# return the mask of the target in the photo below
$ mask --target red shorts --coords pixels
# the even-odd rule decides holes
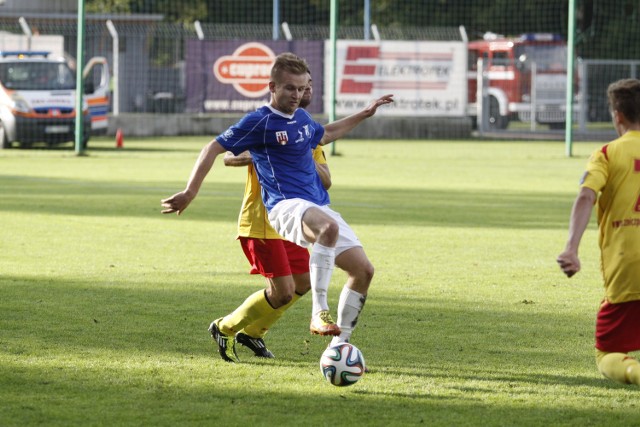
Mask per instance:
[[[250,274],[260,274],[267,278],[279,277],[294,274],[303,274],[309,272],[309,254],[308,250],[288,241],[279,239],[261,239],[255,238],[239,237],[242,248],[251,266]]]
[[[596,343],[595,347],[599,350],[607,352],[620,352],[625,353],[640,350],[640,300],[616,304],[612,304],[605,302],[602,304],[598,313],[596,323]]]

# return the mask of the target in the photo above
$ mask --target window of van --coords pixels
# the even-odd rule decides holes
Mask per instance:
[[[23,62],[0,62],[0,83],[8,89],[15,90],[72,90],[76,87],[75,76],[66,63],[46,62]]]

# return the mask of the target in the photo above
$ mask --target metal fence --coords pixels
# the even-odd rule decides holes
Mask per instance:
[[[193,62],[189,62],[189,46],[196,42],[251,41],[274,41],[274,23],[225,23],[197,22],[181,23],[169,22],[164,14],[139,13],[116,15],[87,15],[85,29],[85,57],[104,56],[112,66],[117,63],[115,87],[110,112],[121,115],[143,113],[158,114],[218,114],[226,111],[209,111],[202,106],[194,107],[189,104],[189,79],[194,76]],[[562,100],[567,87],[543,86],[542,72],[523,74],[520,88],[504,89],[495,84],[497,72],[484,76],[472,65],[476,59],[469,50],[467,77],[468,104],[465,116],[473,128],[481,121],[478,112],[482,111],[488,123],[484,130],[486,134],[527,135],[533,133],[544,136],[561,135],[565,119],[548,119],[565,107],[543,103],[547,94]],[[637,61],[591,57],[580,60],[576,85],[576,130],[587,136],[600,134],[609,119],[605,96],[606,85],[619,78],[636,76]],[[337,36],[339,40],[404,41],[423,41],[472,43],[484,29],[455,25],[434,26],[414,22],[410,25],[359,25],[339,26]],[[29,16],[26,21],[34,35],[60,35],[64,37],[64,49],[70,61],[74,60],[78,30],[73,14],[56,16]],[[330,38],[329,25],[301,24],[283,21],[275,28],[283,49],[297,47],[296,42],[325,41]],[[505,76],[521,73],[525,54],[509,59],[494,58],[511,62],[497,63]],[[21,35],[25,31],[15,16],[0,16],[0,31]],[[547,22],[533,24],[522,18],[522,30],[558,28],[557,19],[550,10]],[[417,17],[429,16],[432,5],[413,0]],[[315,71],[319,81],[327,73],[324,53]],[[212,63],[199,66],[199,73],[211,74]],[[317,102],[317,114],[327,114],[324,102]],[[510,28],[517,27],[512,17],[505,16],[503,20]],[[323,98],[323,87],[316,86],[316,93]],[[461,10],[459,23],[464,23],[467,18]],[[563,78],[558,73],[553,80],[555,85]],[[591,48],[589,54],[596,57],[600,52]],[[479,87],[480,104],[474,100]],[[229,109],[226,113],[238,113],[238,109]],[[459,137],[459,132],[451,131],[452,137]],[[108,20],[113,23],[112,32],[107,25]],[[530,67],[534,62],[530,60],[526,66]],[[494,59],[485,57],[486,62]]]

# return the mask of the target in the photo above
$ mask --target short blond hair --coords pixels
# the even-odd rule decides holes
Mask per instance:
[[[296,75],[310,74],[309,68],[307,62],[302,58],[290,52],[286,52],[277,56],[273,66],[272,67],[270,77],[271,81],[278,82],[283,72],[285,72]]]

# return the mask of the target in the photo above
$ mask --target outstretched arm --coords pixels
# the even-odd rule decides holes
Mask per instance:
[[[325,145],[336,140],[341,138],[362,122],[364,120],[374,115],[379,107],[393,102],[393,94],[389,94],[383,96],[372,102],[364,109],[361,111],[331,123],[324,126],[325,132],[319,145]]]
[[[176,213],[179,215],[187,208],[190,203],[196,196],[206,176],[211,169],[217,156],[227,150],[214,139],[203,148],[193,168],[185,190],[175,194],[168,198],[161,200],[161,207],[166,208],[161,211],[163,214]]]
[[[557,262],[564,273],[570,278],[579,271],[581,267],[578,255],[578,250],[582,236],[588,225],[594,203],[596,199],[596,193],[591,189],[586,187],[582,187],[573,205],[570,219],[569,230],[569,236],[564,250],[557,258]]]

